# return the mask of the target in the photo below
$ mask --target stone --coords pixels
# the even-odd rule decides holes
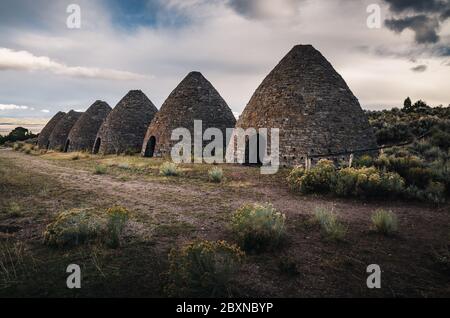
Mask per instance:
[[[70,132],[70,131],[82,114],[82,112],[77,112],[72,110],[66,114],[57,124],[54,129],[49,138],[49,145],[48,149],[59,151],[63,151],[66,143],[67,138]]]
[[[171,93],[150,125],[147,131],[142,148],[141,155],[148,157],[162,157],[169,156],[172,148],[178,141],[172,141],[171,138],[172,131],[177,128],[185,128],[190,131],[192,138],[192,144],[194,141],[194,120],[202,120],[202,135],[207,128],[219,128],[225,137],[227,128],[234,128],[236,120],[231,110],[225,101],[209,81],[199,72],[190,72]]]
[[[112,109],[106,102],[98,100],[91,105],[86,112],[83,113],[71,130],[66,141],[64,151],[92,151],[98,131]]]
[[[40,149],[48,149],[49,145],[49,138],[55,127],[58,123],[66,114],[65,112],[57,112],[59,113],[55,114],[45,126],[39,134],[37,144]]]
[[[158,110],[143,92],[139,90],[132,90],[123,98],[109,114],[99,130],[93,149],[93,153],[108,154],[139,153],[141,150],[146,131],[148,127]]]
[[[310,45],[297,45],[285,56],[263,81],[254,93],[235,126],[243,129],[252,128],[280,128],[280,166],[292,166],[304,164],[306,156],[332,154],[376,147],[376,140],[367,118],[360,106],[358,101],[344,80],[320,52]]]

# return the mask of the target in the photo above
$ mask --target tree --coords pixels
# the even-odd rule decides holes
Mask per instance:
[[[25,128],[21,127],[18,127],[13,130],[6,136],[0,138],[0,144],[2,144],[8,141],[13,142],[19,141],[23,141],[28,139],[37,137],[37,135],[34,135],[32,132]]]
[[[404,105],[403,110],[406,111],[410,111],[411,109],[412,103],[410,97],[407,97],[404,102]]]

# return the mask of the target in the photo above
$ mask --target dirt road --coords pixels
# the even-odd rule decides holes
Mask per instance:
[[[29,175],[44,175],[48,182],[58,185],[45,198],[38,201],[29,198],[30,209],[43,204],[42,217],[29,219],[0,219],[0,224],[20,226],[26,232],[27,227],[37,227],[31,234],[17,234],[17,238],[38,241],[42,229],[61,209],[79,206],[93,206],[104,207],[119,204],[134,212],[134,230],[154,246],[162,257],[170,248],[198,238],[214,240],[221,239],[234,241],[228,225],[231,213],[243,204],[250,202],[269,202],[287,216],[288,236],[286,247],[274,252],[261,255],[249,255],[249,260],[242,275],[243,295],[256,296],[346,296],[450,296],[448,275],[439,268],[432,252],[447,244],[450,232],[450,214],[447,206],[437,207],[399,200],[367,202],[314,196],[300,196],[290,192],[282,177],[263,177],[249,168],[237,166],[223,167],[228,180],[222,184],[212,184],[202,179],[203,170],[186,168],[187,172],[180,177],[169,179],[150,172],[135,172],[131,169],[111,168],[111,172],[101,175],[94,174],[92,166],[107,160],[99,157],[76,160],[59,160],[27,155],[9,150],[0,150],[0,163]],[[323,241],[318,229],[309,223],[315,208],[323,205],[335,211],[348,228],[346,240],[340,243]],[[383,237],[370,230],[370,215],[379,208],[390,210],[397,214],[401,231],[394,237]],[[370,264],[378,264],[383,268],[384,288],[380,290],[368,290],[366,286],[366,267]],[[294,260],[301,274],[294,278],[279,272],[279,262],[284,259]]]

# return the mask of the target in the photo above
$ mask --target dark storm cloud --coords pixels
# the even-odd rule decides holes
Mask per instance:
[[[234,9],[237,13],[248,16],[255,16],[257,12],[256,11],[256,5],[254,1],[242,0],[230,0],[229,3],[230,7]]]
[[[427,66],[425,65],[419,65],[410,69],[414,72],[416,72],[421,73],[426,71],[427,70]]]
[[[410,16],[406,17],[397,19],[395,18],[386,20],[385,25],[390,29],[398,33],[400,33],[406,29],[410,29],[414,31],[415,35],[415,41],[418,43],[435,43],[439,41],[439,37],[438,32],[440,24],[438,19],[435,17],[431,17],[421,14],[422,15]]]
[[[413,31],[415,35],[415,42],[419,44],[436,43],[440,42],[439,34],[442,23],[446,21],[450,16],[450,0],[384,0],[389,6],[392,16],[391,18],[385,20],[386,27],[395,32],[400,33],[405,30],[408,29]]]
[[[0,27],[21,28],[46,29],[51,27],[58,23],[64,22],[66,18],[66,9],[69,4],[75,2],[72,0],[62,0],[58,1],[46,0],[2,0],[0,3]],[[86,0],[79,1],[76,3],[81,3]]]
[[[391,10],[396,13],[401,13],[406,11],[423,12],[440,12],[449,8],[449,2],[446,0],[385,0],[385,2],[389,4]]]
[[[440,19],[444,21],[449,18],[450,18],[450,8],[449,8],[445,10],[441,13],[440,18]]]

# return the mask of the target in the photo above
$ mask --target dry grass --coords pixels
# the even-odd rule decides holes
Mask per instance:
[[[258,168],[233,165],[218,165],[227,177],[219,186],[209,181],[208,170],[215,166],[204,164],[180,165],[181,177],[169,178],[159,175],[159,167],[165,160],[135,156],[92,156],[76,160],[70,159],[73,154],[49,153],[39,156],[28,156],[18,152],[6,151],[0,154],[0,188],[2,195],[0,207],[6,208],[10,202],[16,202],[27,217],[0,219],[0,226],[6,227],[12,223],[19,225],[22,231],[12,234],[0,232],[0,239],[5,236],[22,241],[41,265],[29,280],[22,280],[22,272],[27,272],[27,267],[15,266],[17,275],[8,274],[9,287],[0,291],[0,295],[19,296],[75,296],[64,285],[64,268],[71,263],[76,263],[83,267],[83,288],[75,295],[81,297],[98,296],[161,297],[161,274],[167,270],[167,252],[195,239],[224,240],[236,243],[236,239],[228,225],[233,211],[246,202],[270,202],[288,216],[286,244],[282,249],[248,257],[243,272],[236,275],[236,287],[246,296],[305,297],[391,296],[391,290],[402,296],[447,296],[443,276],[417,255],[425,255],[424,246],[439,243],[440,234],[448,219],[441,211],[421,206],[405,205],[400,202],[394,207],[382,202],[358,202],[309,196],[301,197],[290,193],[284,182],[286,171],[273,176],[261,176]],[[133,220],[126,225],[120,245],[115,251],[96,242],[69,250],[53,249],[42,244],[42,232],[58,212],[75,208],[92,207],[104,209],[113,205],[121,205],[133,211]],[[344,244],[337,244],[320,239],[321,235],[315,226],[295,226],[301,221],[305,223],[316,206],[329,206],[330,202],[341,212],[339,218],[349,229]],[[377,237],[367,231],[371,213],[378,208],[392,209],[403,221],[401,239]],[[396,272],[398,279],[386,281],[387,288],[375,292],[360,288],[365,284],[365,270],[367,262],[389,263],[390,269]],[[91,176],[96,165],[108,166],[108,175],[100,177]],[[301,272],[301,279],[291,279],[297,272]],[[404,270],[404,263],[412,264],[408,271]],[[289,255],[293,258],[282,259],[282,255]],[[417,244],[417,234],[423,244]],[[8,273],[13,273],[9,264]]]

